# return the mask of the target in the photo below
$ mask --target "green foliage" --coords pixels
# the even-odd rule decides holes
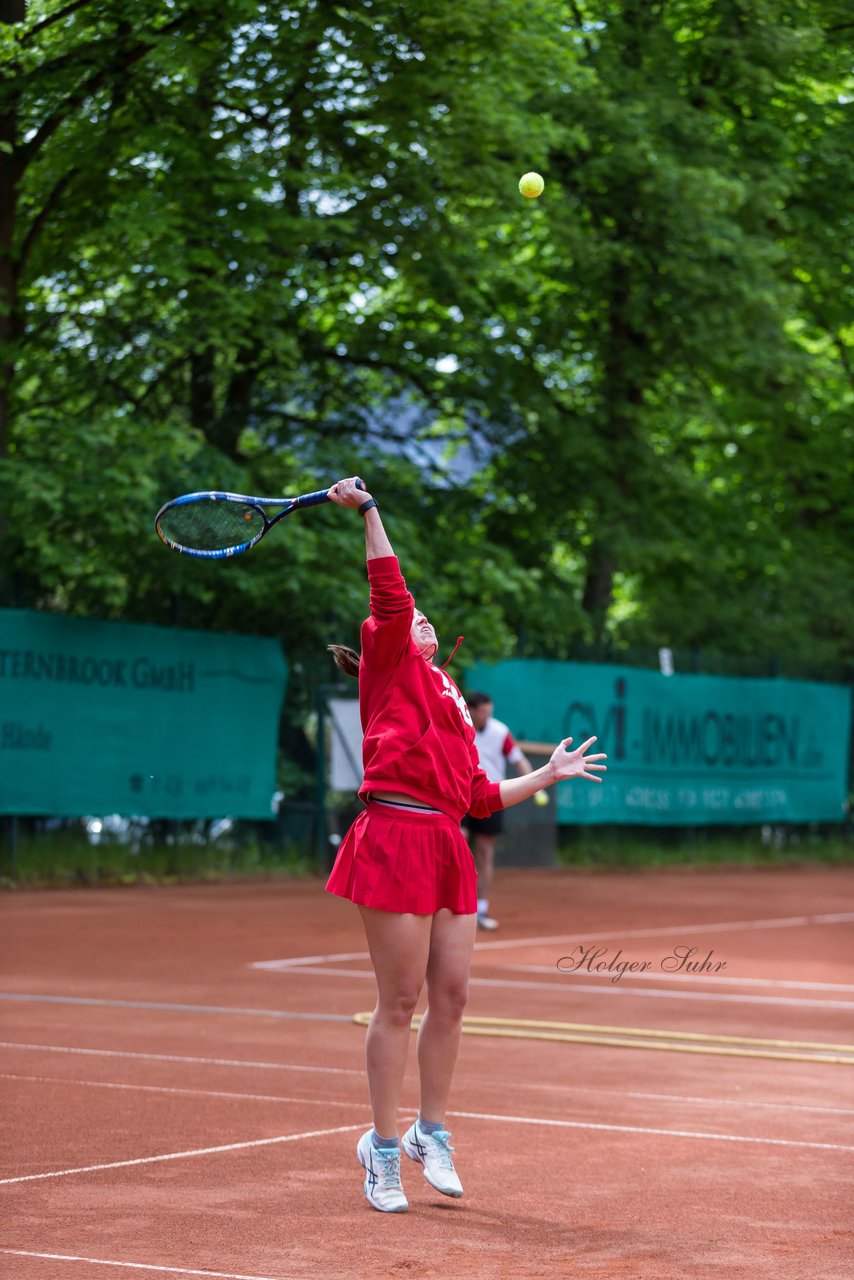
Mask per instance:
[[[742,829],[736,833],[688,828],[639,832],[635,829],[575,828],[560,828],[562,840],[558,860],[561,867],[604,871],[631,868],[683,867],[696,869],[709,866],[770,867],[809,865],[850,866],[854,860],[854,844],[850,833],[805,830],[782,827]]]
[[[227,878],[302,876],[316,871],[315,853],[306,843],[259,837],[257,829],[249,824],[239,825],[225,837],[211,839],[204,829],[205,824],[174,823],[174,830],[156,835],[142,828],[121,837],[104,837],[97,844],[89,841],[82,830],[66,829],[35,833],[21,833],[17,838],[14,858],[7,831],[0,836],[0,889],[31,886],[163,884],[185,882],[215,881]]]
[[[377,495],[408,578],[448,650],[463,632],[469,657],[565,656],[581,643],[772,653],[840,671],[853,664],[852,221],[854,150],[851,23],[840,0],[576,0],[474,0],[272,5],[248,0],[182,1],[132,14],[116,0],[61,4],[32,0],[22,21],[0,24],[0,440],[2,601],[62,611],[278,635],[304,684],[330,677],[327,642],[355,642],[366,599],[358,522],[336,509],[293,519],[247,558],[210,566],[171,557],[153,536],[153,513],[168,496],[199,487],[286,494],[359,472]],[[547,179],[539,201],[518,196],[518,175],[534,167]]]
[[[239,824],[225,836],[209,839],[202,824],[169,824],[176,829],[154,835],[144,828],[92,845],[80,829],[18,834],[16,859],[12,858],[8,829],[0,832],[0,890],[35,886],[161,884],[313,875],[318,873],[316,850],[307,836],[260,837],[254,824]],[[732,866],[852,865],[854,846],[850,834],[779,828],[747,829],[735,834],[727,831],[611,829],[610,828],[560,828],[559,865],[565,869],[605,872],[625,868]]]

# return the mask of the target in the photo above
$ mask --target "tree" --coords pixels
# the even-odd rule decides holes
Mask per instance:
[[[506,654],[520,636],[526,650],[564,657],[575,643],[700,645],[748,651],[783,639],[789,653],[850,659],[851,605],[829,565],[850,564],[850,183],[850,35],[841,6],[831,1],[580,0],[484,1],[320,4],[178,3],[133,21],[115,0],[3,9],[0,120],[0,348],[6,376],[0,480],[8,497],[2,559],[17,572],[17,600],[37,607],[277,633],[302,661],[359,622],[364,598],[349,526],[320,510],[237,565],[200,567],[168,556],[152,537],[152,515],[164,498],[191,487],[294,492],[363,469],[389,493],[394,537],[419,592],[429,590],[484,656]],[[541,200],[521,202],[515,182],[530,167],[546,173]]]
[[[652,644],[670,642],[740,651],[799,648],[805,656],[850,655],[850,607],[817,566],[826,561],[852,566],[850,376],[844,288],[835,306],[826,288],[816,316],[817,285],[851,264],[851,237],[846,233],[851,175],[850,55],[838,5],[621,3],[575,6],[582,63],[573,81],[551,86],[545,105],[566,127],[551,146],[547,169],[562,182],[564,199],[544,205],[536,250],[518,264],[528,282],[529,314],[502,315],[506,336],[537,370],[554,406],[504,454],[504,482],[537,497],[536,507],[523,504],[514,529],[517,555],[535,560],[543,508],[557,529],[566,508],[576,516],[574,534],[556,549],[561,562],[574,564],[592,639]],[[819,542],[810,532],[809,520],[822,525]]]

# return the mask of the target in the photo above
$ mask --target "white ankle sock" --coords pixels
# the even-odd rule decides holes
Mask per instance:
[[[400,1145],[400,1138],[397,1136],[392,1139],[383,1137],[377,1134],[375,1128],[372,1132],[371,1141],[375,1149],[391,1149]]]

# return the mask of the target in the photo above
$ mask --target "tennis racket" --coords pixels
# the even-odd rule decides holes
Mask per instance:
[[[179,553],[199,558],[227,558],[250,550],[282,519],[297,509],[319,505],[329,501],[327,489],[291,498],[268,498],[243,495],[220,491],[206,491],[182,495],[166,503],[157,514],[155,524],[157,533],[166,546]],[[364,487],[359,480],[358,488]]]

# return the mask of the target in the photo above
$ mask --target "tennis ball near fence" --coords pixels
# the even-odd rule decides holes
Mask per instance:
[[[544,181],[541,175],[535,172],[530,172],[523,175],[519,182],[519,191],[524,197],[531,198],[536,198],[544,191]]]

